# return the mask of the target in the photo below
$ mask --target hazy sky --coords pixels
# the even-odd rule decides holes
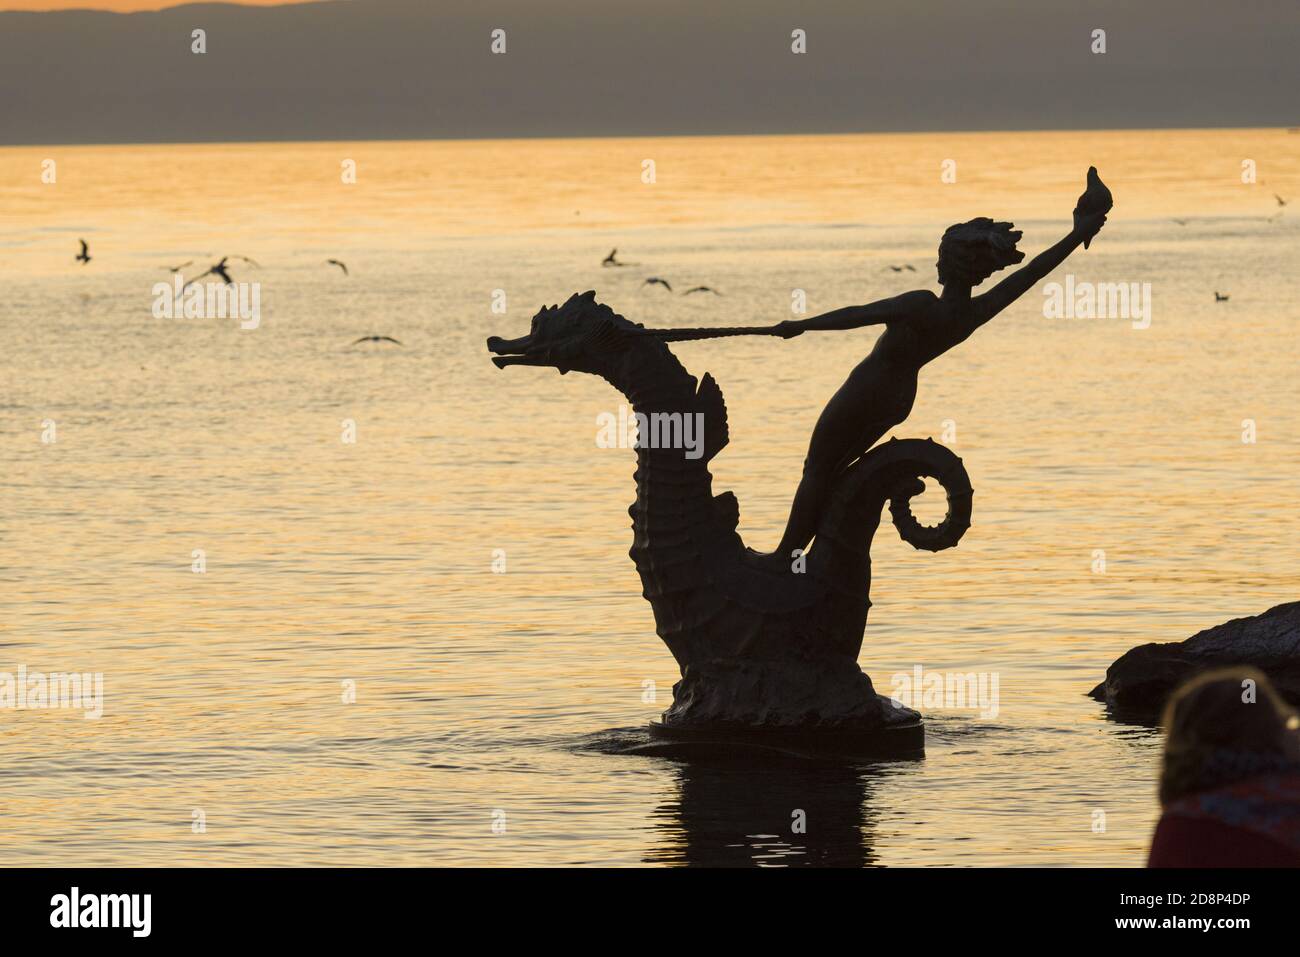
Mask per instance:
[[[0,144],[742,133],[786,133],[993,129],[1300,126],[1300,1],[1144,0],[870,0],[653,0],[326,0],[283,6],[191,5],[129,16],[96,12],[0,13],[0,91]],[[506,51],[493,54],[490,35],[496,27],[506,31]],[[806,31],[806,52],[792,52],[792,30]],[[191,35],[205,30],[206,52],[192,52]],[[1093,32],[1105,30],[1105,52],[1094,52]]]

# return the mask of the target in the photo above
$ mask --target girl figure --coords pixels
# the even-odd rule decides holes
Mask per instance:
[[[1100,229],[1112,204],[1110,193],[1090,167],[1085,190],[1073,213],[1074,227],[1063,239],[983,294],[972,298],[971,290],[994,272],[1022,261],[1025,255],[1015,247],[1022,234],[1009,224],[982,217],[947,228],[939,245],[937,267],[941,296],[922,289],[862,306],[851,306],[803,320],[786,320],[770,330],[788,339],[807,331],[840,330],[878,324],[886,326],[869,355],[858,365],[828,403],[815,427],[785,532],[773,559],[784,559],[809,545],[835,477],[909,415],[916,395],[918,373],[924,365],[960,343],[1045,277],[1082,243],[1086,247]]]

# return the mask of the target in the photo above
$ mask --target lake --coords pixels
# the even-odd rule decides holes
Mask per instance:
[[[1281,129],[21,148],[0,148],[0,436],[7,465],[0,518],[0,671],[103,673],[102,717],[54,708],[0,708],[0,864],[13,865],[1142,865],[1157,811],[1158,731],[1113,720],[1085,694],[1128,647],[1191,633],[1299,597],[1300,525],[1296,509],[1300,218],[1273,198],[1300,194],[1300,138]],[[484,338],[522,336],[535,310],[589,288],[621,314],[650,326],[755,325],[788,319],[798,289],[810,314],[936,285],[933,265],[943,228],[981,214],[1016,222],[1029,258],[1064,236],[1087,166],[1096,165],[1116,197],[1107,228],[1048,279],[1149,289],[1150,320],[1046,316],[1046,282],[923,373],[913,414],[893,435],[944,440],[963,458],[975,489],[973,525],[958,550],[918,554],[885,525],[875,538],[872,605],[860,662],[882,693],[916,671],[997,676],[996,708],[926,707],[925,759],[860,766],[713,764],[604,753],[668,707],[676,674],[629,558],[633,452],[598,446],[598,418],[626,401],[600,379],[489,363]],[[816,415],[877,335],[868,330],[682,343],[672,348],[693,374],[713,373],[726,395],[732,443],[711,463],[715,492],[736,492],[746,544],[766,551],[778,541]],[[155,284],[200,273],[226,254],[233,280],[259,284],[260,321],[155,317]],[[625,268],[600,266],[613,247]]]

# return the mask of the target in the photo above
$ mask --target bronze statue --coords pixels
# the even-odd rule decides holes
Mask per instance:
[[[923,366],[962,342],[1041,280],[1082,243],[1086,246],[1101,227],[1111,204],[1109,193],[1090,167],[1087,187],[1074,213],[1074,228],[1060,241],[983,294],[972,298],[972,289],[998,270],[1022,261],[1025,255],[1015,247],[1022,234],[1008,223],[979,218],[949,227],[940,242],[937,269],[942,296],[922,289],[866,305],[848,307],[805,320],[787,320],[776,327],[777,334],[790,338],[806,331],[839,330],[879,324],[886,326],[873,348],[828,403],[813,430],[802,478],[776,555],[784,560],[811,540],[832,479],[910,414],[916,394],[918,373]]]
[[[1086,248],[1104,223],[1112,202],[1110,193],[1091,166],[1087,174],[1087,185],[1074,210],[1074,228],[1063,239],[982,295],[972,297],[972,289],[998,270],[1022,261],[1025,255],[1015,248],[1022,234],[1008,223],[979,218],[949,227],[941,241],[936,265],[942,296],[923,289],[865,305],[847,307],[804,320],[787,320],[773,327],[745,330],[790,338],[808,331],[843,330],[872,325],[886,326],[871,351],[828,402],[813,431],[801,479],[775,559],[784,563],[810,542],[834,478],[909,415],[915,399],[920,368],[965,340],[1046,276],[1081,244]],[[664,333],[669,339],[702,338],[706,336]]]
[[[982,296],[972,298],[971,289],[994,271],[1022,260],[1011,225],[980,218],[948,229],[941,243],[938,266],[942,297],[925,290],[772,327],[651,331],[618,315],[587,292],[536,313],[530,333],[516,340],[488,339],[498,368],[525,364],[600,375],[627,396],[636,412],[649,416],[702,416],[704,447],[695,454],[671,443],[638,442],[632,554],[661,637],[679,663],[682,675],[658,731],[676,742],[704,747],[745,743],[775,749],[857,754],[919,750],[924,740],[918,714],[878,695],[857,662],[870,602],[870,546],[886,500],[901,538],[918,548],[936,551],[955,546],[969,526],[973,493],[963,464],[950,450],[929,440],[903,439],[871,447],[910,412],[921,366],[964,340],[1098,232],[1110,207],[1110,195],[1092,169],[1076,210],[1074,228],[1066,237]],[[814,431],[804,472],[778,553],[765,556],[745,547],[738,534],[739,507],[732,492],[714,495],[707,463],[730,442],[723,392],[709,374],[696,381],[669,350],[668,341],[745,334],[796,335],[806,330],[841,329],[877,323],[887,326],[874,348],[827,405]],[[921,477],[935,477],[947,495],[948,511],[941,524],[927,529],[911,515],[909,500],[925,489]]]

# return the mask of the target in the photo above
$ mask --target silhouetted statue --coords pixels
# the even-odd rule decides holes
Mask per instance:
[[[889,736],[920,745],[919,715],[877,695],[857,664],[869,604],[870,546],[886,500],[901,538],[918,548],[936,551],[955,546],[969,526],[972,490],[960,458],[931,440],[905,439],[872,446],[911,412],[920,366],[962,342],[1098,232],[1111,205],[1109,192],[1092,171],[1075,213],[1074,228],[1066,237],[982,296],[972,298],[971,289],[994,271],[1022,260],[1011,224],[979,219],[949,228],[940,245],[938,266],[942,297],[925,290],[772,327],[649,331],[583,293],[535,315],[530,334],[515,340],[488,339],[497,366],[535,365],[599,375],[625,394],[647,424],[638,438],[632,554],[659,631],[683,673],[661,727],[683,740],[727,730],[782,748],[816,738],[831,750],[853,752]],[[804,472],[780,547],[770,556],[746,548],[736,531],[740,513],[733,493],[713,494],[708,464],[730,441],[722,390],[707,373],[698,382],[666,347],[669,341],[755,333],[793,336],[805,330],[846,329],[870,324],[886,325],[874,348],[827,405],[814,431]],[[909,500],[924,490],[923,477],[936,478],[947,494],[948,513],[938,526],[922,527],[911,514]],[[691,423],[702,424],[699,447],[689,447]]]
[[[1074,228],[1065,238],[982,295],[972,298],[971,291],[995,271],[1023,261],[1024,254],[1015,248],[1022,234],[1008,223],[979,218],[949,227],[940,242],[937,269],[942,296],[922,289],[862,306],[853,306],[804,320],[787,320],[776,327],[777,334],[790,338],[806,331],[851,329],[869,325],[885,326],[869,355],[857,366],[826,407],[814,428],[801,480],[776,557],[781,561],[810,542],[833,479],[910,414],[916,395],[920,368],[962,342],[1041,280],[1082,243],[1086,246],[1102,225],[1111,204],[1110,193],[1090,167],[1087,187],[1074,212]]]

